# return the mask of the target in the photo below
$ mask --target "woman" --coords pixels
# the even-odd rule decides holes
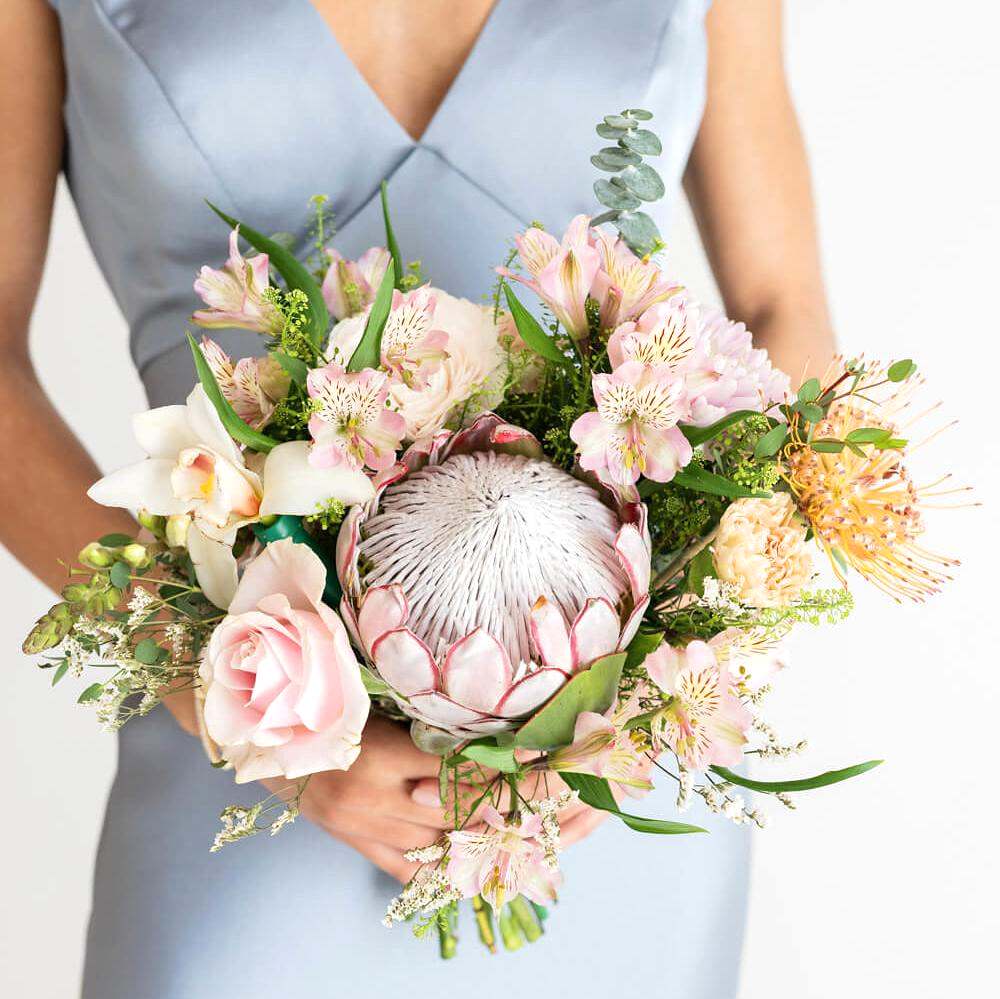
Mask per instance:
[[[84,499],[99,472],[44,398],[28,357],[26,331],[44,254],[55,180],[64,167],[95,254],[132,328],[132,351],[152,405],[181,401],[193,379],[182,336],[196,267],[219,256],[225,235],[200,203],[206,197],[267,232],[306,224],[308,196],[327,192],[338,213],[338,248],[349,257],[382,240],[376,183],[389,178],[399,242],[443,288],[478,300],[510,236],[539,214],[551,229],[590,208],[592,121],[625,106],[649,107],[665,147],[660,172],[685,181],[728,311],[749,324],[780,365],[798,376],[809,358],[823,362],[832,342],[820,280],[806,163],[781,69],[780,0],[719,0],[706,17],[707,0],[549,0],[545,5],[524,0],[289,0],[254,4],[238,0],[6,0],[0,19],[0,105],[6,141],[0,147],[0,239],[17,247],[0,278],[5,313],[0,422],[10,459],[0,469],[5,504],[2,540],[41,579],[59,585],[58,560],[98,535],[131,527],[127,518]],[[468,937],[457,961],[440,965],[432,946],[388,935],[378,924],[393,878],[407,877],[404,848],[432,837],[442,821],[435,803],[436,760],[414,750],[405,732],[384,721],[370,723],[358,765],[311,781],[304,810],[309,820],[270,844],[264,837],[208,857],[216,813],[234,796],[230,777],[206,768],[190,731],[191,706],[182,700],[164,711],[125,731],[98,861],[84,988],[85,998],[150,997],[383,995],[398,987],[417,997],[471,985],[480,997],[508,995],[516,982],[594,990],[629,978],[656,984],[658,994],[723,999],[736,993],[746,887],[748,838],[744,830],[713,825],[713,835],[667,843],[607,825],[593,837],[598,817],[580,808],[566,825],[566,904],[550,921],[549,939],[504,963],[493,962]],[[219,337],[232,352],[248,352],[245,333]]]

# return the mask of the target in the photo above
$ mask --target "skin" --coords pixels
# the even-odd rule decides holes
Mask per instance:
[[[822,286],[807,163],[782,69],[780,0],[716,0],[709,16],[708,105],[684,182],[728,311],[746,322],[777,363],[796,378],[810,360],[820,370],[834,349]],[[64,79],[58,22],[45,0],[5,0],[0,6],[0,186],[0,245],[18,247],[0,270],[0,357],[0,430],[7,452],[0,469],[0,487],[5,515],[0,524],[0,539],[27,568],[56,590],[66,581],[58,561],[105,533],[135,530],[129,515],[92,504],[84,492],[101,474],[43,392],[28,352],[28,327],[45,257],[55,188],[62,160]],[[406,0],[315,0],[315,5],[367,81],[401,125],[416,138],[423,132],[464,62],[490,10],[491,0],[422,0],[420,19]],[[437,758],[416,751],[405,729],[377,717],[366,727],[362,755],[350,771],[315,775],[302,802],[305,816],[402,881],[414,870],[402,857],[404,849],[432,842],[445,824],[437,798]],[[563,841],[568,845],[587,835],[601,820],[601,815],[581,806],[564,814]],[[193,706],[186,695],[167,704],[183,729],[195,732]]]

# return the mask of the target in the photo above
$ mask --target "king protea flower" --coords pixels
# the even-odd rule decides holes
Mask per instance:
[[[231,231],[229,259],[221,270],[203,266],[194,284],[194,289],[208,307],[193,314],[192,321],[205,328],[242,328],[265,334],[273,334],[281,331],[283,320],[280,311],[263,294],[269,285],[269,256],[262,253],[245,259],[238,249],[238,227]]]
[[[912,384],[886,382],[883,370],[870,364],[864,381],[845,398],[833,403],[826,418],[813,426],[812,439],[850,440],[852,432],[864,429],[888,430],[896,447],[861,447],[861,454],[848,447],[838,453],[819,453],[802,440],[793,423],[791,443],[786,447],[787,479],[799,508],[813,529],[816,540],[830,557],[833,571],[846,583],[841,563],[846,564],[889,595],[919,601],[936,592],[949,577],[945,570],[958,562],[928,551],[919,541],[924,531],[923,509],[930,499],[958,490],[937,490],[943,479],[922,488],[913,481],[904,464],[908,442],[902,438],[917,417],[910,416]],[[842,364],[824,378],[823,385],[837,385],[848,377]]]
[[[629,645],[649,600],[650,546],[642,504],[613,505],[591,487],[546,461],[533,437],[488,413],[457,435],[446,431],[404,453],[401,464],[377,477],[375,500],[350,512],[340,531],[337,563],[345,597],[340,610],[357,644],[410,717],[457,739],[512,729],[547,700],[576,672]]]

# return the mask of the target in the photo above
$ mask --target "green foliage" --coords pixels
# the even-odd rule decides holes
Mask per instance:
[[[605,713],[617,697],[619,682],[626,656],[623,652],[599,658],[591,667],[577,674],[518,731],[514,744],[519,748],[542,750],[550,750],[572,743],[576,718],[582,712]]]
[[[472,761],[505,774],[517,774],[522,769],[515,759],[513,744],[500,747],[492,736],[470,741],[459,751],[446,760],[446,766],[454,768],[467,761]]]
[[[727,505],[725,498],[693,490],[673,481],[665,485],[650,496],[648,501],[649,525],[655,552],[677,551],[706,535],[718,522]]]
[[[842,769],[823,773],[814,777],[779,781],[760,781],[744,777],[724,767],[712,766],[711,770],[731,783],[762,793],[792,793],[827,786],[844,781],[869,771],[882,764],[884,760],[872,760]]]
[[[550,362],[564,365],[570,363],[568,357],[556,344],[552,337],[546,334],[539,323],[521,303],[506,282],[502,282],[501,286],[517,330],[525,344],[538,355]]]
[[[703,828],[684,823],[635,816],[621,811],[606,779],[587,774],[561,771],[559,775],[570,788],[577,791],[581,801],[593,807],[616,816],[635,831],[649,834],[670,835],[708,832]]]
[[[642,109],[627,109],[620,114],[607,116],[595,127],[599,137],[616,143],[604,147],[591,157],[592,164],[602,171],[613,175],[609,178],[599,178],[592,186],[597,200],[608,210],[593,219],[594,226],[607,221],[613,223],[630,248],[640,257],[657,252],[664,244],[655,223],[647,213],[638,210],[643,202],[655,202],[664,196],[665,186],[657,171],[643,160],[643,156],[659,156],[663,146],[655,133],[639,124],[652,118],[652,113]]]
[[[383,180],[380,186],[380,198],[386,237],[386,246],[390,254],[393,270],[396,290],[405,290],[404,285],[406,277],[398,244],[391,221],[387,197],[387,182]]]
[[[362,337],[347,365],[347,371],[355,372],[368,368],[378,368],[381,363],[381,343],[383,331],[390,312],[395,284],[395,266],[390,260],[370,310]]]

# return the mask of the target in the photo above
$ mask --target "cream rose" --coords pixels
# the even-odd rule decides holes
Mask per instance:
[[[713,547],[713,557],[718,578],[735,586],[737,598],[743,603],[756,607],[786,606],[798,595],[812,574],[812,560],[806,544],[806,526],[798,519],[792,499],[787,493],[776,493],[770,498],[741,498],[729,506],[722,517]]]
[[[347,770],[356,759],[370,704],[344,625],[334,611],[321,602],[327,571],[317,556],[305,546],[287,539],[270,544],[245,570],[227,614],[213,634],[199,672],[205,689],[204,716],[206,734],[220,747],[222,757],[235,767],[237,783],[282,775],[291,779],[326,770]]]

